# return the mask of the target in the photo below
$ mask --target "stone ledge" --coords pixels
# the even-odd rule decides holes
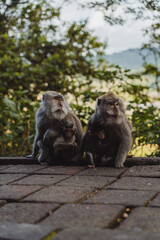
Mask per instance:
[[[127,167],[143,165],[160,165],[160,157],[129,157],[126,159],[125,166]],[[0,157],[0,165],[4,165],[11,164],[15,165],[20,164],[38,164],[37,160],[36,158],[30,159],[32,158],[22,157]],[[111,166],[114,164],[109,164],[107,165]]]

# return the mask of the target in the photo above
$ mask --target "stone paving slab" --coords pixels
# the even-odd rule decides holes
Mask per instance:
[[[145,207],[141,207],[139,208],[133,209],[131,213],[127,219],[121,223],[119,229],[131,230],[139,232],[141,231],[150,232],[159,232],[160,234],[160,208],[153,208]]]
[[[18,224],[19,223],[5,222],[0,224],[0,239],[6,240],[4,239],[11,240],[39,240],[51,233],[53,230],[54,232],[54,227],[48,226],[36,225],[24,223]]]
[[[117,218],[117,217],[124,209],[124,207],[119,205],[118,206],[114,205],[115,206],[101,205],[80,204],[66,204],[56,211],[51,215],[43,221],[40,223],[47,225],[53,225],[57,228],[60,229],[70,227],[98,227],[103,228],[108,226],[113,220]]]
[[[7,174],[0,174],[0,185],[2,185],[7,184],[22,178],[28,175],[26,174],[13,174],[15,175]]]
[[[0,169],[0,174],[1,172],[4,173],[31,173],[39,170],[42,169],[46,168],[46,166],[42,165],[38,165],[38,164],[36,165],[18,165],[12,166],[14,165],[9,166],[8,168]]]
[[[46,188],[45,188],[25,198],[23,201],[43,202],[54,202],[61,203],[74,202],[79,200],[84,197],[92,191],[94,190],[87,186],[85,187],[79,187],[61,186],[51,186]]]
[[[97,194],[84,201],[86,203],[92,203],[97,204],[95,203],[108,204],[119,204],[127,206],[143,206],[157,193],[154,191],[144,191],[126,190],[102,190]]]
[[[7,169],[12,166],[14,165],[0,165],[0,173],[1,171],[2,170]]]
[[[0,199],[8,200],[7,199],[13,200],[17,200],[28,195],[28,194],[32,194],[31,193],[36,191],[37,190],[41,189],[41,187],[39,186],[19,186],[7,185],[3,185],[5,186],[0,186]]]
[[[130,168],[122,174],[122,177],[160,177],[160,165],[156,166],[158,165],[152,165],[150,166],[134,166]]]
[[[51,167],[50,167],[37,171],[36,174],[49,174],[47,175],[53,174],[57,174],[72,175],[77,173],[85,169],[87,167],[83,166],[53,166]]]
[[[43,186],[52,185],[58,182],[67,178],[69,176],[63,175],[38,175],[34,174],[34,175],[29,176],[20,180],[16,181],[13,183],[11,184],[16,185],[41,185]]]
[[[160,194],[158,194],[149,204],[148,206],[159,207],[160,207]]]
[[[52,238],[50,240],[94,240],[159,240],[160,238],[160,232],[155,233],[155,232],[146,233],[146,232],[127,231],[117,230],[104,229],[94,228],[80,228],[74,227],[76,228],[68,228],[58,233]]]
[[[58,204],[34,203],[10,203],[3,205],[0,209],[0,222],[8,222],[27,223],[34,223],[38,221],[51,213],[54,209],[58,207]]]
[[[116,182],[110,185],[109,188],[116,189],[140,190],[151,190],[160,191],[160,179],[156,178],[150,178],[130,177],[124,177],[122,178],[121,178]]]
[[[80,186],[85,187],[86,185],[92,187],[97,188],[101,188],[106,185],[109,184],[110,184],[116,180],[117,179],[113,177],[109,177],[97,176],[96,178],[96,182],[95,180],[95,176],[74,176],[72,177],[71,177],[65,180],[60,182],[57,184],[55,185],[70,186]]]
[[[159,166],[141,166],[119,169],[108,167],[98,167],[92,170],[86,166],[50,166],[34,164],[30,165],[0,165],[0,175],[1,179],[0,184],[4,183],[0,188],[0,239],[13,240],[34,239],[48,240],[52,239],[79,240],[92,239],[101,240],[106,239],[113,240],[160,240],[160,189]],[[48,227],[41,232],[40,228],[43,230],[43,227]],[[128,207],[132,211],[126,211]]]
[[[127,170],[127,168],[120,169],[116,168],[102,167],[97,167],[95,168],[87,168],[86,170],[79,172],[81,173],[79,173],[75,175],[90,176],[100,176],[113,177],[117,177],[121,174]]]

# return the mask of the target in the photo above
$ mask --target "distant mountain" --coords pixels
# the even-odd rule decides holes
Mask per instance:
[[[120,66],[124,68],[131,69],[137,69],[141,68],[144,61],[143,60],[143,56],[146,56],[147,63],[151,63],[154,64],[154,57],[152,53],[150,52],[149,54],[148,50],[145,49],[141,51],[141,50],[137,48],[138,49],[128,49],[128,50],[117,53],[112,54],[110,55],[106,55],[105,58],[109,63],[112,63]],[[160,58],[159,60],[159,65],[160,63]]]

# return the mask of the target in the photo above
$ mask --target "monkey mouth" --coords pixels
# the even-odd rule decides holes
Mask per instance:
[[[58,109],[54,112],[59,113],[63,112],[63,110],[62,109]]]
[[[116,114],[109,114],[107,111],[106,116],[106,117],[117,118],[118,118],[119,114],[114,113]]]

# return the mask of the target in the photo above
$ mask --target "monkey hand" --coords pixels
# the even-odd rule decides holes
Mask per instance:
[[[88,165],[89,168],[95,168],[95,165]]]

